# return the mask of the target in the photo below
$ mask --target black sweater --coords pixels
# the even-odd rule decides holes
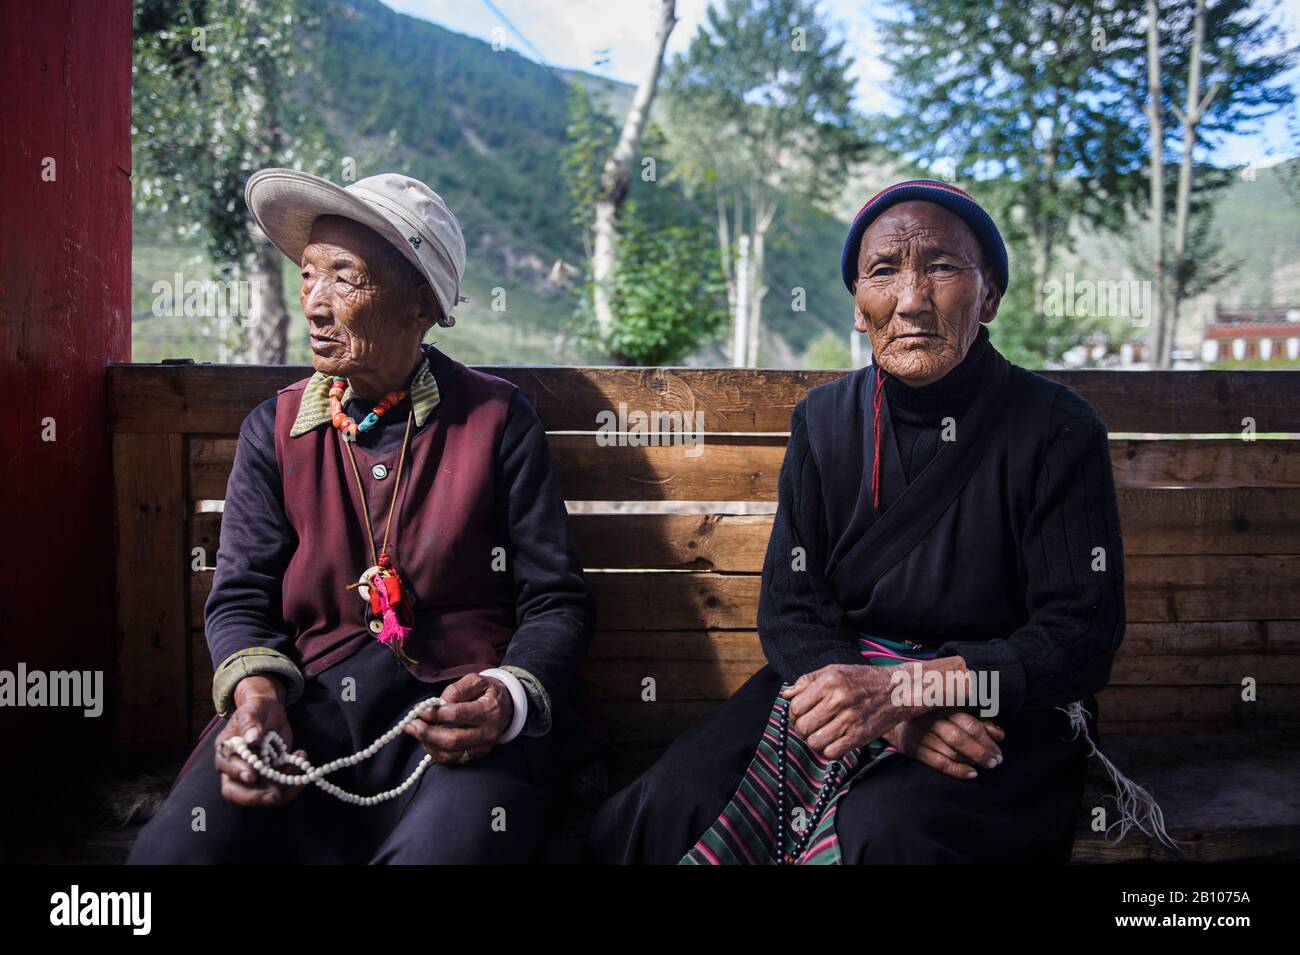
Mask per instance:
[[[1086,401],[1066,388],[1057,389],[1051,410],[1047,451],[1034,484],[1038,503],[1019,545],[1028,577],[1024,592],[1029,621],[1004,639],[945,642],[938,654],[962,656],[972,670],[998,670],[1003,713],[1062,705],[1088,696],[1104,685],[1124,627],[1122,556],[1106,428]],[[819,474],[809,443],[804,402],[793,414],[790,440],[779,483],[778,510],[764,568],[758,620],[761,641],[767,658],[787,682],[829,664],[863,664],[856,648],[857,631],[849,624],[824,573],[830,542]],[[881,452],[898,454],[909,484],[932,461],[942,441],[945,418],[961,419],[981,387],[976,367],[989,345],[983,328],[965,360],[939,382],[913,389],[892,378],[884,385],[897,445]],[[1105,544],[1111,573],[1093,573],[1091,541]],[[888,508],[903,488],[881,486],[881,512]],[[807,566],[795,569],[789,557],[802,547]]]

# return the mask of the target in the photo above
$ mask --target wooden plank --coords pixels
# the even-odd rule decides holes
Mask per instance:
[[[1117,845],[1109,842],[1099,834],[1080,835],[1076,840],[1070,863],[1075,864],[1210,863],[1220,864],[1239,863],[1294,862],[1300,859],[1300,824],[1273,827],[1242,829],[1227,828],[1215,831],[1189,830],[1175,826],[1171,834],[1182,846],[1182,851],[1175,852],[1149,840],[1139,832],[1133,830]]]
[[[761,571],[772,524],[771,515],[716,515],[574,514],[569,517],[584,564],[590,568],[627,568],[632,567],[757,573]]]
[[[760,576],[700,573],[653,572],[598,572],[587,575],[597,603],[597,626],[603,629],[747,629],[754,627],[760,584]]]
[[[720,432],[785,432],[792,410],[811,387],[837,379],[845,372],[750,369],[484,367],[484,371],[514,382],[537,408],[548,430],[595,431],[595,413],[625,404],[630,410],[703,413],[706,430]],[[1184,372],[1049,371],[1042,374],[1077,390],[1098,410],[1112,432],[1241,434],[1245,416],[1254,418],[1256,432],[1300,432],[1300,371],[1242,372],[1207,371]],[[310,367],[109,365],[110,405],[115,431],[235,434],[246,414],[278,389],[310,375]]]
[[[1242,433],[1244,417],[1254,418],[1255,432],[1300,432],[1300,371],[1273,372],[1181,371],[1156,371],[1137,373],[1118,371],[1041,371],[1042,376],[1063,383],[1085,397],[1102,417],[1111,432],[1142,432],[1170,434],[1219,433],[1237,435]],[[1288,407],[1269,407],[1276,401],[1287,401]]]
[[[587,576],[597,599],[599,625],[609,629],[630,629],[651,624],[667,629],[720,628],[740,628],[754,626],[760,579],[758,575],[733,575],[702,573],[648,572],[592,572]],[[203,609],[212,584],[212,572],[190,574],[190,627],[203,627]]]
[[[1099,724],[1102,735],[1102,746],[1106,746],[1106,740],[1113,735],[1132,733],[1176,733],[1248,729],[1262,725],[1271,728],[1274,724],[1267,721],[1261,723],[1253,721],[1249,722],[1229,719],[1212,720],[1148,721],[1133,721],[1111,720],[1103,713]],[[1283,721],[1280,725],[1290,725]]]
[[[1250,653],[1300,653],[1300,620],[1250,620],[1177,623],[1128,623],[1121,653],[1157,655],[1220,655]]]
[[[1126,612],[1130,622],[1176,622],[1210,620],[1300,619],[1300,555],[1277,556],[1237,556],[1227,559],[1211,556],[1139,556],[1126,559]],[[604,629],[649,629],[750,628],[756,616],[759,581],[758,575],[656,572],[607,572],[588,575],[598,599],[599,625]]]
[[[110,415],[114,432],[205,434],[237,434],[244,418],[259,403],[275,395],[276,391],[313,373],[308,366],[245,366],[201,364],[187,365],[140,364],[110,364],[107,368]]]
[[[195,435],[188,440],[188,487],[191,500],[224,500],[228,481],[233,466],[238,438]]]
[[[1300,554],[1300,489],[1238,488],[1234,489],[1120,489],[1119,500],[1126,555],[1269,554]],[[596,569],[635,569],[710,570],[718,572],[758,573],[762,568],[773,517],[769,515],[675,515],[626,513],[604,514],[577,513],[569,517],[585,567]],[[188,549],[202,546],[212,563],[219,541],[220,511],[192,515]]]
[[[1289,555],[1216,557],[1204,556],[1139,556],[1125,559],[1127,620],[1137,622],[1277,619],[1300,619],[1300,556]]]
[[[1258,656],[1265,657],[1300,656],[1300,621],[1223,621],[1188,623],[1129,623],[1118,656],[1162,657],[1171,659]],[[601,630],[596,633],[588,652],[588,659],[681,660],[721,660],[758,659],[758,638],[755,630],[638,630]]]
[[[696,449],[684,447],[600,447],[591,435],[554,435],[549,438],[561,486],[567,500],[636,501],[673,500],[724,501],[775,500],[777,480],[785,451],[784,437],[747,437],[725,436],[706,441]],[[190,490],[195,499],[223,500],[238,441],[236,437],[198,435],[190,438]]]
[[[597,664],[600,672],[616,672],[621,667],[640,675],[679,674],[692,667],[750,676],[766,662],[756,632],[749,630],[684,631],[640,631],[601,631],[596,634],[588,654],[588,663]],[[1111,685],[1182,685],[1227,684],[1239,685],[1244,676],[1252,676],[1262,683],[1300,685],[1300,649],[1293,648],[1271,651],[1261,648],[1253,652],[1226,652],[1214,647],[1183,647],[1174,642],[1174,649],[1151,652],[1143,644],[1126,641],[1120,647],[1110,678]],[[725,695],[735,692],[738,682]]]
[[[774,501],[785,448],[784,437],[708,436],[698,447],[672,446],[660,447],[600,446],[593,435],[550,435],[550,443],[562,489],[567,500],[632,501],[686,500],[693,501]],[[1292,506],[1297,496],[1283,492],[1300,487],[1300,442],[1162,441],[1111,441],[1116,483],[1120,489],[1186,487],[1190,488],[1257,487],[1277,492],[1211,496],[1198,506],[1190,503],[1194,498],[1181,499],[1190,513],[1208,517],[1227,509],[1233,511],[1228,535],[1211,528],[1226,539],[1246,533],[1271,531],[1274,538],[1292,533],[1297,519]],[[190,439],[190,494],[196,499],[223,499],[237,444],[235,436],[195,435]],[[1169,523],[1180,521],[1183,512],[1175,512]],[[1164,497],[1173,509],[1180,499]]]
[[[1286,653],[1176,655],[1148,655],[1127,651],[1122,645],[1116,656],[1110,678],[1110,685],[1205,685],[1228,684],[1240,687],[1244,677],[1251,677],[1259,683],[1300,685],[1300,654]]]
[[[1235,487],[1231,488],[1119,488],[1117,494],[1126,555],[1249,555],[1300,554],[1300,488]]]
[[[1090,830],[1091,810],[1081,814],[1073,862],[1215,862],[1297,858],[1300,851],[1300,816],[1296,815],[1294,795],[1300,782],[1300,747],[1293,732],[1275,729],[1210,733],[1185,733],[1175,738],[1148,734],[1111,735],[1102,743],[1108,756],[1155,796],[1162,809],[1170,834],[1181,844],[1177,853],[1152,843],[1140,833],[1132,832],[1117,844]],[[1087,810],[1102,804],[1113,822],[1114,801],[1102,799],[1113,790],[1108,781],[1090,783],[1083,802]]]
[[[1135,722],[1142,721],[1177,721],[1182,722],[1222,720],[1261,724],[1300,720],[1300,685],[1259,685],[1257,701],[1242,701],[1242,687],[1232,684],[1195,686],[1108,686],[1097,696],[1102,720]]]
[[[685,570],[709,570],[727,572],[761,572],[772,520],[769,515],[735,515],[573,514],[568,517],[585,565],[593,569],[639,567]],[[204,547],[210,565],[215,562],[222,512],[197,513],[190,517],[189,547]]]
[[[214,670],[204,633],[201,628],[193,628],[190,633],[190,676],[191,696],[197,700],[206,699],[210,701]]]
[[[1117,487],[1300,487],[1300,440],[1258,440],[1251,442],[1233,439],[1169,439],[1129,440],[1115,439],[1110,442],[1110,452]]]
[[[1119,501],[1126,555],[1300,554],[1300,488],[1120,489]],[[638,568],[693,569],[732,572],[761,572],[772,520],[770,516],[591,514],[571,515],[585,565],[594,568]]]
[[[757,633],[752,630],[685,630],[667,631],[633,630],[619,631],[601,630],[596,633],[589,648],[587,660],[612,662],[633,661],[650,664],[666,661],[689,661],[702,664],[717,662],[741,662],[752,664],[755,671],[764,663]]]
[[[608,727],[612,738],[620,747],[632,744],[671,742],[683,732],[703,720],[716,709],[720,701],[710,700],[687,702],[644,702],[638,697],[633,700],[616,702],[604,701],[597,704],[597,709]]]
[[[1300,555],[1278,556],[1239,556],[1228,559],[1210,556],[1134,557],[1126,559],[1126,616],[1131,623],[1158,622],[1235,621],[1300,619]],[[760,575],[659,571],[593,571],[587,576],[597,599],[599,628],[612,630],[651,629],[752,629],[756,620]],[[191,625],[201,626],[203,605],[211,586],[211,573],[191,574]]]
[[[775,501],[777,482],[786,447],[786,437],[710,436],[696,446],[639,447],[599,446],[594,435],[551,435],[549,439],[564,496],[569,500],[636,501],[669,500],[728,501]]]
[[[631,411],[703,414],[706,430],[717,432],[785,432],[794,406],[813,387],[842,376],[844,372],[741,369],[513,367],[483,367],[483,371],[514,382],[535,406],[549,430],[597,431],[597,413],[606,409],[617,413],[620,401]],[[235,434],[247,412],[281,388],[312,375],[308,366],[167,366],[142,364],[109,366],[110,406],[115,430],[127,431]]]
[[[567,500],[634,501],[677,500],[722,501],[775,500],[777,479],[785,451],[785,438],[724,436],[707,440],[696,449],[679,446],[661,447],[600,447],[591,435],[554,435],[549,438],[561,486]],[[229,473],[233,466],[237,438],[199,434],[190,439],[190,489],[194,499],[224,500]]]
[[[185,602],[189,562],[185,550],[185,515],[183,437],[177,434],[117,434],[112,438],[118,536],[116,549],[117,583],[117,741],[122,744],[163,745],[183,743],[189,738],[188,685],[188,625]]]

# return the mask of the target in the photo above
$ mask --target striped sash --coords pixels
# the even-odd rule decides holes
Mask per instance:
[[[778,809],[777,782],[780,771],[780,722],[788,703],[777,695],[757,750],[736,792],[717,819],[678,864],[775,864],[780,856],[775,845]],[[829,772],[832,763],[819,759],[790,725],[786,736],[785,761],[786,823],[784,852],[792,848],[794,839],[810,821],[818,793]],[[842,782],[829,801],[795,864],[839,864],[841,860],[835,828],[836,806],[856,775],[876,760],[898,752],[884,740],[877,739],[844,755],[840,760]],[[885,666],[934,658],[934,652],[883,639],[859,637],[859,649],[869,664]]]

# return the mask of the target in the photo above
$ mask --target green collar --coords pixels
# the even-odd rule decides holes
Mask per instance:
[[[333,376],[316,371],[304,388],[298,413],[290,433],[290,438],[295,438],[331,421],[329,391]],[[421,427],[440,401],[440,391],[436,380],[430,369],[427,357],[422,361],[409,386],[410,397],[414,408],[415,427]],[[342,402],[345,407],[354,394],[349,383],[342,397]]]

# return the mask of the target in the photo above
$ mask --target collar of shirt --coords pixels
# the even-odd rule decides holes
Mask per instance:
[[[296,438],[320,426],[331,422],[329,391],[333,376],[316,371],[305,387],[297,416],[290,432],[290,438]],[[409,386],[409,395],[414,408],[415,427],[421,427],[440,401],[439,386],[429,366],[427,350],[425,360],[421,362]],[[342,403],[345,408],[354,395],[350,383],[342,396]]]

